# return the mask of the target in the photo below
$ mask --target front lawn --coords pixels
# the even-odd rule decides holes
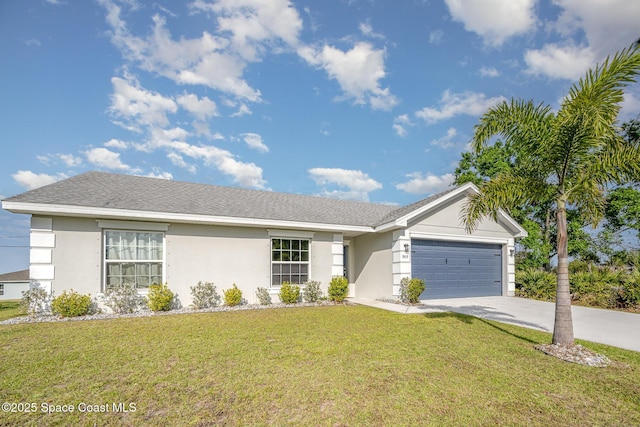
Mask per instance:
[[[362,306],[322,306],[75,322],[10,325],[0,326],[0,394],[3,402],[15,402],[14,410],[35,409],[35,413],[4,412],[0,418],[0,425],[339,425],[432,425],[436,426],[553,425],[640,425],[640,353],[589,343],[588,347],[618,362],[608,368],[595,368],[563,362],[533,349],[533,344],[550,342],[549,334],[457,314],[402,315]],[[73,413],[56,412],[73,408]]]
[[[24,315],[24,313],[20,306],[20,300],[7,300],[3,301],[0,301],[0,322],[11,318],[20,316]]]

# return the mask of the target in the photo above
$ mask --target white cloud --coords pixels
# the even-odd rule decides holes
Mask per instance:
[[[410,180],[404,183],[395,185],[397,189],[413,194],[434,194],[443,191],[453,183],[454,177],[452,174],[445,174],[440,176],[429,174],[424,175],[419,172],[415,172],[406,175]]]
[[[250,147],[258,151],[265,153],[269,151],[269,149],[263,142],[261,135],[254,133],[245,133],[241,135],[245,143]]]
[[[385,49],[374,49],[371,44],[364,42],[358,42],[351,50],[345,51],[325,44],[320,51],[308,46],[298,49],[298,54],[311,65],[324,69],[330,77],[338,82],[343,92],[343,99],[353,99],[356,104],[364,104],[369,103],[373,109],[388,110],[392,109],[398,102],[397,98],[386,88],[380,87],[380,80],[386,76],[384,60],[385,56]]]
[[[37,39],[35,38],[33,38],[25,41],[25,45],[31,47],[39,47],[41,46],[41,42]]]
[[[237,111],[235,113],[231,114],[231,117],[241,117],[247,115],[251,115],[252,111],[250,109],[246,104],[242,103],[239,107]]]
[[[82,157],[75,156],[71,154],[58,154],[57,156],[66,166],[71,167],[76,167],[82,165],[83,161]]]
[[[111,96],[111,105],[109,109],[114,116],[125,121],[125,128],[140,131],[140,126],[159,126],[163,127],[169,125],[168,113],[175,113],[177,110],[177,105],[172,99],[155,92],[149,91],[141,87],[138,81],[130,75],[126,74],[126,80],[115,76],[111,80],[114,88],[114,92]]]
[[[123,150],[128,148],[129,144],[127,142],[120,140],[116,139],[112,139],[103,144],[103,145],[108,148],[112,148],[119,149]]]
[[[567,36],[584,34],[591,49],[595,54],[599,62],[606,56],[630,45],[639,38],[638,23],[638,17],[640,17],[640,2],[625,0],[554,0],[555,4],[563,9],[554,27],[559,34]]]
[[[181,167],[187,169],[190,173],[195,174],[197,170],[196,166],[192,164],[188,164],[180,154],[173,152],[168,152],[167,157],[171,162],[173,164],[176,166]]]
[[[439,102],[442,107],[440,109],[428,107],[423,108],[415,113],[416,117],[420,118],[431,124],[452,118],[459,115],[481,116],[488,109],[507,99],[501,96],[497,97],[487,98],[485,94],[467,91],[463,93],[453,94],[447,89],[443,94]]]
[[[199,121],[204,121],[213,116],[218,116],[218,113],[216,103],[207,97],[199,98],[194,94],[184,94],[176,98],[176,100],[180,106],[194,115]]]
[[[313,168],[308,170],[310,176],[319,186],[335,185],[348,188],[345,190],[326,190],[325,188],[321,194],[328,197],[366,201],[368,201],[368,193],[375,190],[382,188],[382,184],[369,177],[368,174],[358,170],[349,170],[338,168]]]
[[[619,117],[621,121],[628,121],[639,117],[640,105],[640,87],[637,86],[626,91],[625,90],[624,100],[621,104],[622,108]]]
[[[432,31],[429,34],[429,43],[437,45],[441,43],[443,39],[444,35],[443,31],[439,29]]]
[[[528,67],[527,72],[531,74],[564,79],[575,80],[582,76],[590,66],[595,62],[596,58],[594,52],[588,47],[566,46],[562,46],[554,44],[547,44],[542,49],[526,51],[524,59]]]
[[[121,161],[120,154],[101,147],[88,150],[84,153],[88,161],[92,164],[99,167],[114,170],[129,171],[133,169]]]
[[[154,167],[154,171],[147,174],[146,177],[163,179],[167,180],[171,180],[173,179],[173,175],[172,174],[168,172],[162,171]]]
[[[195,11],[202,11],[217,14],[216,20],[221,33],[231,33],[231,40],[232,48],[248,61],[257,61],[268,45],[282,42],[286,45],[293,46],[297,45],[299,34],[302,28],[302,20],[298,13],[289,0],[221,0],[210,2],[202,0],[195,0],[190,7]]]
[[[500,72],[494,67],[481,67],[479,71],[479,74],[483,77],[490,77],[492,78],[500,76]]]
[[[261,98],[260,91],[251,87],[243,76],[248,63],[260,61],[267,51],[279,51],[296,48],[302,21],[297,11],[288,0],[221,0],[209,2],[202,0],[196,0],[189,5],[193,13],[204,12],[215,17],[216,28],[214,35],[206,31],[198,38],[182,38],[175,40],[166,26],[165,19],[158,14],[153,17],[154,24],[150,35],[138,36],[132,34],[122,16],[121,7],[111,0],[99,0],[107,11],[106,19],[111,29],[110,36],[113,44],[117,46],[128,60],[146,70],[166,77],[180,84],[203,85],[241,99],[257,103]]]
[[[454,20],[462,23],[467,31],[474,32],[482,37],[485,44],[496,47],[502,45],[508,38],[528,32],[536,26],[536,20],[534,8],[536,0],[445,0],[450,13]]]
[[[74,167],[79,166],[83,163],[83,159],[79,157],[75,156],[71,154],[67,154],[57,153],[58,154],[42,155],[36,155],[37,160],[46,165],[56,164],[58,161],[62,161],[67,167]]]
[[[172,130],[154,130],[149,141],[139,147],[140,150],[149,152],[160,149],[166,150],[171,161],[180,166],[179,158],[184,156],[201,161],[206,165],[214,167],[224,174],[231,177],[234,182],[242,186],[260,189],[266,189],[266,181],[262,178],[263,169],[253,163],[247,163],[236,160],[235,156],[230,152],[211,145],[194,145],[184,141],[180,137],[184,135],[184,130],[178,127]],[[190,165],[185,162],[185,166],[188,170],[192,170]]]
[[[405,137],[408,133],[407,127],[415,126],[413,122],[412,122],[407,114],[403,114],[394,118],[394,123],[392,127],[396,134],[400,137]]]
[[[529,73],[548,77],[575,80],[583,76],[586,71],[598,62],[602,62],[606,56],[631,45],[638,37],[638,16],[640,16],[640,2],[624,0],[554,0],[555,5],[562,9],[557,20],[550,23],[547,27],[561,36],[561,41],[545,45],[540,49],[531,49],[524,54]]]
[[[362,34],[363,35],[367,37],[379,39],[384,40],[385,38],[384,34],[376,33],[373,29],[373,28],[370,23],[366,22],[367,23],[360,23],[359,25],[359,29]]]
[[[19,185],[28,190],[30,190],[54,183],[58,181],[69,177],[62,173],[56,174],[58,175],[37,174],[31,171],[19,170],[18,172],[12,175],[13,178]]]
[[[457,130],[451,126],[448,130],[446,135],[440,138],[431,141],[431,145],[436,146],[443,148],[451,148],[455,146],[454,140],[457,135]]]
[[[180,84],[203,85],[237,97],[255,101],[260,100],[260,91],[251,88],[242,76],[248,63],[230,50],[230,41],[223,37],[214,36],[205,31],[200,38],[190,39],[182,38],[178,41],[173,40],[171,35],[166,28],[164,19],[158,15],[154,16],[153,32],[145,38],[132,35],[128,29],[125,21],[120,18],[121,8],[110,0],[99,0],[107,10],[107,22],[111,28],[110,36],[113,44],[120,49],[125,57],[145,70],[164,76]]]

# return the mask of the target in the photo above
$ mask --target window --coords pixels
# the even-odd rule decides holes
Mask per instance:
[[[163,246],[164,234],[159,232],[112,231],[105,231],[105,288],[122,285],[132,286],[138,289],[144,289],[155,283],[159,284],[163,282]]]
[[[272,287],[279,287],[283,282],[302,284],[308,281],[309,273],[309,261],[310,241],[306,239],[272,238]]]
[[[4,284],[0,284],[0,296],[3,296],[4,294]]]

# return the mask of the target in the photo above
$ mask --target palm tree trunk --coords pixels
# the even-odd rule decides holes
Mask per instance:
[[[569,346],[574,344],[574,337],[572,319],[570,290],[568,268],[568,242],[566,208],[566,197],[563,195],[558,198],[557,225],[557,242],[558,262],[557,277],[556,300],[554,329],[552,343],[562,345]]]

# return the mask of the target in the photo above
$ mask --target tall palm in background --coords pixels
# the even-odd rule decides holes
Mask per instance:
[[[582,216],[595,227],[603,217],[607,187],[611,184],[640,180],[640,144],[623,140],[616,123],[624,88],[635,81],[640,71],[640,46],[636,43],[598,65],[572,86],[559,111],[554,113],[549,105],[536,104],[532,101],[512,100],[493,107],[483,115],[474,130],[473,148],[477,153],[496,136],[501,136],[517,153],[519,166],[481,185],[481,193],[469,199],[463,213],[467,231],[473,231],[483,217],[490,216],[495,219],[499,210],[545,200],[551,196],[555,200],[557,229],[557,288],[553,344],[574,345],[568,270],[567,222],[566,209],[568,205],[578,208]]]

